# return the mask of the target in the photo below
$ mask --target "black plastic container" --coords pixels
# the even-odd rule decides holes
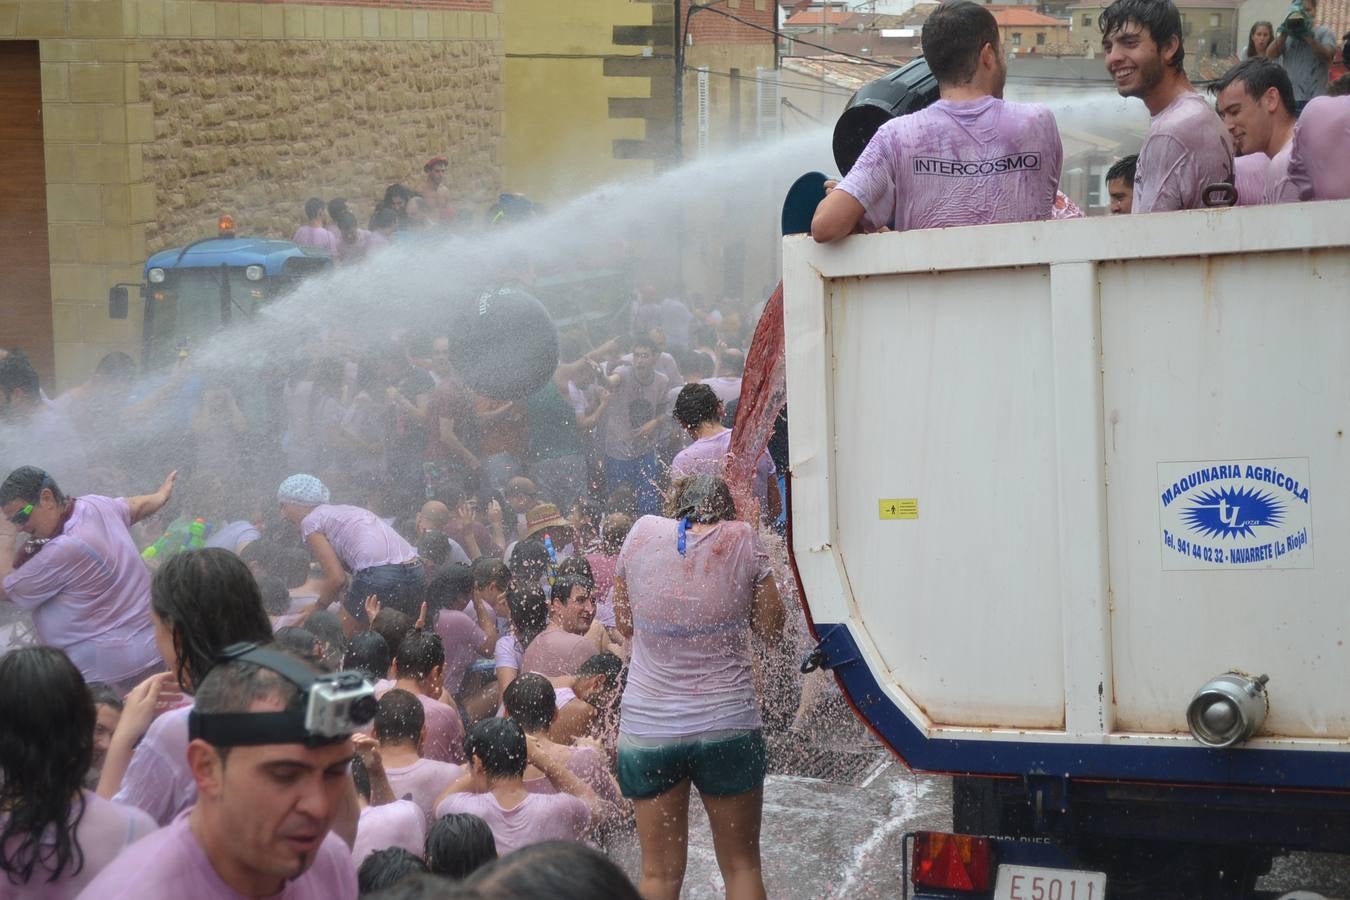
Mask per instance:
[[[833,153],[841,174],[847,174],[878,129],[889,120],[926,107],[939,99],[938,85],[925,59],[921,57],[859,88],[836,123],[832,144]]]

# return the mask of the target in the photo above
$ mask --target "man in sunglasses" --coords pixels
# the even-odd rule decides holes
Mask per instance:
[[[128,528],[159,510],[169,501],[177,472],[171,473],[154,494],[124,498],[90,495],[67,497],[47,472],[31,465],[12,471],[0,486],[0,598],[31,612],[39,641],[64,650],[89,682],[108,682],[126,690],[163,667],[150,615],[150,577]],[[19,531],[28,537],[22,544],[17,541]]]

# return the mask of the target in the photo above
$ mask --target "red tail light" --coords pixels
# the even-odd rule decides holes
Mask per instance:
[[[912,879],[913,885],[967,891],[986,891],[990,889],[994,865],[992,842],[985,838],[934,832],[920,832],[915,835],[912,859]]]

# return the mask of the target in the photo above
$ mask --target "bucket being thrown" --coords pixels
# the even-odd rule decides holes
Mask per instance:
[[[920,57],[889,73],[862,86],[853,96],[835,124],[832,143],[834,158],[841,174],[847,175],[872,137],[881,126],[892,119],[924,108],[939,99],[938,85],[925,59]]]

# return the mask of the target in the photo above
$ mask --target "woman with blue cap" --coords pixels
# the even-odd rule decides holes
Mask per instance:
[[[317,477],[300,473],[287,478],[277,491],[282,517],[299,527],[302,535],[322,573],[317,606],[325,608],[337,599],[344,586],[350,582],[341,607],[344,628],[350,635],[368,624],[363,602],[373,594],[383,604],[415,617],[424,591],[424,571],[415,549],[377,515],[361,507],[329,504],[330,491]]]

